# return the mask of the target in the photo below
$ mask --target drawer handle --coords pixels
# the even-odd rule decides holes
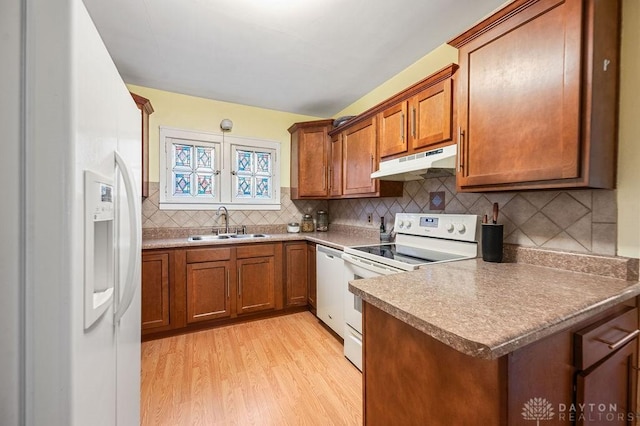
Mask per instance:
[[[635,338],[640,334],[640,328],[630,332],[628,330],[624,330],[620,329],[629,333],[624,337],[615,342],[612,342],[599,338],[597,340],[608,345],[609,349],[615,350],[629,342]]]

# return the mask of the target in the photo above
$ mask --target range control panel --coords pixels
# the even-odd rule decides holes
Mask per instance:
[[[456,214],[397,213],[395,219],[394,229],[396,233],[401,234],[451,239],[463,241],[477,241],[476,234],[478,227],[479,219],[478,215]]]

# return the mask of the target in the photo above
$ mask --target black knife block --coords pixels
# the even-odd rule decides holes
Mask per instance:
[[[481,243],[483,260],[489,262],[502,262],[503,254],[503,224],[482,224],[482,239]]]

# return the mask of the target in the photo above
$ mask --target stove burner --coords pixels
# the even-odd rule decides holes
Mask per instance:
[[[387,245],[381,245],[357,247],[353,247],[353,249],[374,255],[403,262],[409,264],[420,264],[429,263],[434,261],[433,259],[421,258],[411,256],[403,254],[397,252],[395,244],[389,244]]]

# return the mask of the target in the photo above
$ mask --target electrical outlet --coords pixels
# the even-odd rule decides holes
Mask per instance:
[[[368,213],[367,217],[368,223],[372,223],[372,213]]]

